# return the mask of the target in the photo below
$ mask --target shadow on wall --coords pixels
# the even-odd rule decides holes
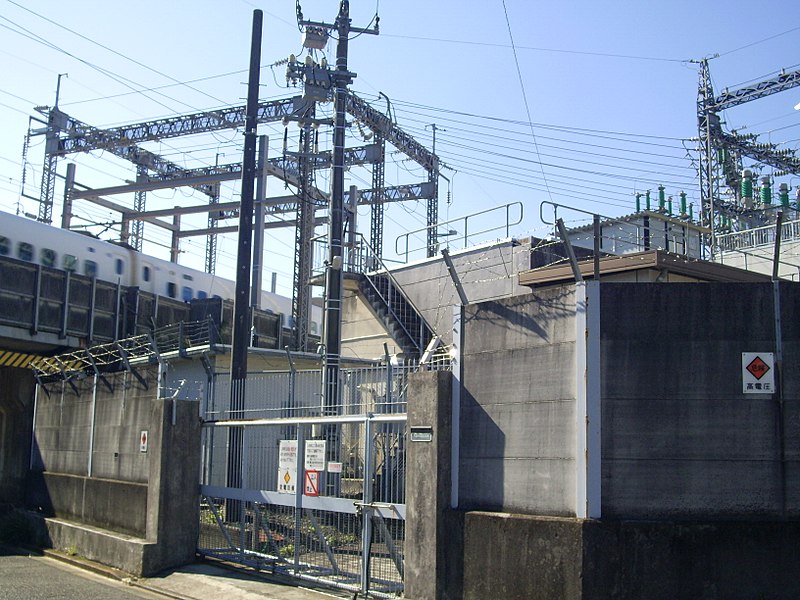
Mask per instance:
[[[506,435],[468,390],[462,387],[461,396],[460,435],[459,510],[502,510],[504,505],[505,473],[504,461],[506,441]]]
[[[33,417],[33,396],[34,384],[32,372],[28,369],[9,367],[0,367],[0,434],[0,502],[20,506],[23,502],[25,481],[30,458],[30,448]]]

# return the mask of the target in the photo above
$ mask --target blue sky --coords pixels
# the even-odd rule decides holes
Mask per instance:
[[[544,235],[548,228],[539,221],[540,203],[548,201],[610,216],[633,212],[635,192],[664,186],[670,196],[686,190],[690,201],[697,199],[695,136],[698,65],[690,61],[719,54],[709,62],[716,91],[763,79],[800,64],[800,3],[767,0],[756,5],[739,1],[603,2],[579,1],[555,3],[503,0],[481,2],[352,1],[353,25],[366,26],[378,11],[381,35],[361,35],[350,42],[350,68],[359,75],[351,89],[383,111],[386,105],[377,93],[389,96],[398,125],[430,148],[433,122],[437,124],[437,152],[451,169],[442,171],[453,183],[441,182],[440,217],[454,219],[516,201],[524,204],[524,221],[513,228],[514,235]],[[261,98],[280,98],[301,92],[286,88],[284,68],[268,66],[302,49],[296,22],[296,4],[288,0],[261,3],[250,0],[114,3],[94,1],[0,0],[0,54],[3,76],[0,86],[0,210],[37,213],[36,201],[21,197],[23,140],[34,105],[52,105],[58,73],[64,73],[59,104],[65,112],[102,128],[244,102],[253,8],[264,10]],[[761,134],[762,139],[796,149],[800,138],[799,88],[733,109],[724,114],[726,128]],[[167,141],[146,147],[188,167],[241,160],[242,132],[226,131],[197,138]],[[117,185],[133,177],[134,169],[104,153],[69,157],[77,164],[77,180],[93,187]],[[425,226],[425,205],[421,202],[387,207],[385,255],[392,256],[397,236]],[[279,289],[289,294],[293,235],[287,230],[268,241],[267,270],[278,271]],[[399,154],[390,153],[386,167],[387,184],[423,181],[423,171]],[[42,138],[33,138],[25,169],[26,193],[37,197],[43,155]],[[148,209],[201,203],[206,200],[181,190],[150,193]],[[339,6],[335,0],[301,1],[304,18],[332,22]],[[203,267],[204,238],[184,244],[180,262]],[[106,223],[114,219],[106,210],[81,204],[81,224]],[[166,257],[166,234],[148,227],[146,251]],[[221,241],[217,271],[224,274],[234,262],[235,241]],[[262,127],[271,140],[270,156],[280,153],[283,126]],[[368,170],[352,169],[346,183],[368,187]],[[489,228],[504,221],[500,210],[480,219]],[[222,201],[236,199],[239,183],[224,187]],[[270,195],[284,195],[279,182],[270,181]],[[363,144],[354,125],[347,144]],[[368,232],[369,214],[361,210],[361,229]],[[582,215],[566,213],[568,224],[580,224]],[[328,186],[328,173],[318,174],[318,187]],[[332,43],[325,53],[332,62],[336,52]],[[798,186],[800,177],[778,179]],[[464,233],[461,222],[446,226]]]

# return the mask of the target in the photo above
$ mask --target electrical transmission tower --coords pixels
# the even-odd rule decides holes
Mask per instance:
[[[743,168],[742,158],[746,157],[779,170],[774,175],[800,174],[800,158],[791,150],[778,148],[775,144],[758,142],[754,134],[742,134],[724,131],[719,113],[733,107],[800,86],[800,71],[782,72],[779,76],[734,90],[725,90],[722,94],[714,96],[707,58],[700,61],[699,85],[697,107],[699,138],[699,167],[702,208],[701,223],[714,233],[730,227],[742,230],[762,225],[769,216],[763,209],[755,209],[747,196],[743,194]],[[732,191],[724,197],[721,193],[721,183]]]

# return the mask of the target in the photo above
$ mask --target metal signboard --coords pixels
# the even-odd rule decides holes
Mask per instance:
[[[305,455],[304,466],[305,470],[318,471],[326,471],[326,440],[307,440],[305,444]]]
[[[742,352],[742,392],[745,394],[773,394],[775,391],[775,381],[774,354],[770,352]]]
[[[297,473],[297,455],[298,445],[297,440],[280,440],[279,449],[279,462],[277,482],[277,491],[284,493],[295,493],[296,489]]]
[[[313,470],[305,470],[304,494],[307,496],[319,496],[319,471]]]

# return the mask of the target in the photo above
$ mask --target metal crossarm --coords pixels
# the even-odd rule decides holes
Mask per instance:
[[[104,129],[90,127],[71,118],[66,138],[59,140],[57,154],[64,154],[102,149],[109,150],[148,141],[156,141],[169,138],[243,127],[245,123],[245,105],[236,106],[157,120]],[[290,116],[297,110],[298,104],[304,104],[300,96],[260,103],[258,109],[258,123],[274,122]]]
[[[796,87],[800,85],[800,70],[796,70],[788,73],[783,72],[775,78],[759,82],[753,85],[730,91],[726,90],[721,94],[715,97],[708,107],[712,110],[718,112],[758,99]]]

